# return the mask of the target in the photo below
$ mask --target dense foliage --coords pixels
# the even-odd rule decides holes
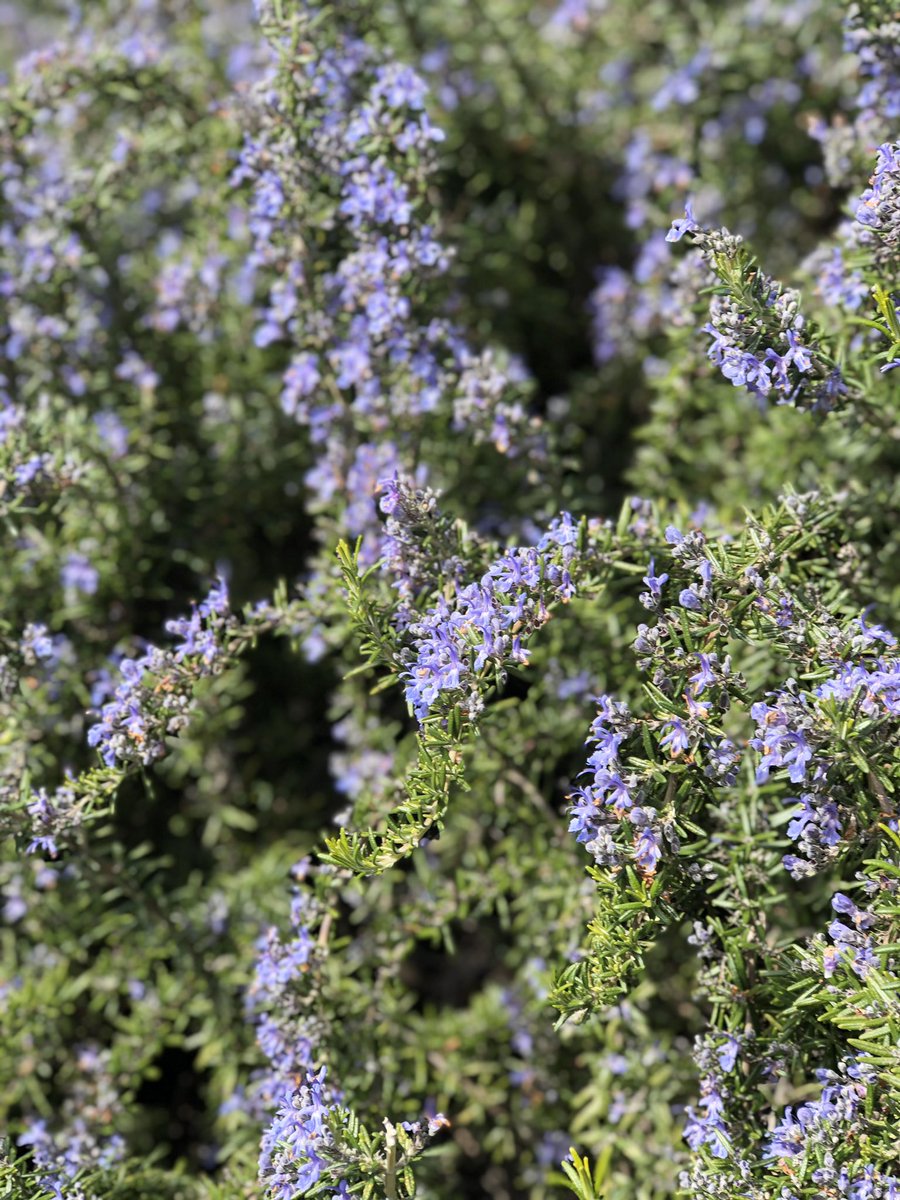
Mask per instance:
[[[1,4],[13,17],[0,100],[0,495],[6,566],[0,584],[0,1108],[0,1183],[10,1200],[292,1200],[296,1197],[695,1200],[900,1200],[900,651],[894,634],[900,605],[900,19],[892,0],[645,0],[254,0],[98,0],[75,12]]]

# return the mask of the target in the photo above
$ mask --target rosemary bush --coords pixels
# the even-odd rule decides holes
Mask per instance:
[[[900,415],[900,16],[890,0],[646,0],[340,0],[96,0],[82,9],[0,4],[16,25],[0,57],[0,503],[6,564],[0,583],[0,1181],[9,1200],[293,1200],[298,1197],[644,1200],[900,1200],[900,650]]]

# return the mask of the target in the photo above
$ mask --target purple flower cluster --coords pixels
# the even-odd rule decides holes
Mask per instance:
[[[156,277],[154,303],[144,322],[148,328],[162,334],[170,334],[181,328],[192,331],[200,342],[210,342],[215,335],[215,321],[224,295],[242,304],[250,303],[253,277],[246,265],[234,265],[215,240],[210,240],[201,252],[185,245],[177,234],[167,230],[160,239],[158,249],[160,264]],[[246,243],[248,234],[243,214],[232,210],[229,221],[229,234],[234,246],[230,252]],[[146,371],[139,374],[135,380],[141,388],[152,389],[154,372]]]
[[[317,969],[324,953],[317,945],[310,928],[321,920],[321,913],[309,890],[301,887],[294,890],[291,909],[291,938],[284,941],[274,926],[259,940],[255,975],[246,997],[247,1009],[256,1026],[257,1040],[270,1066],[256,1077],[248,1106],[260,1120],[270,1118],[262,1138],[259,1159],[260,1178],[282,1200],[291,1200],[318,1181],[323,1165],[320,1153],[331,1139],[323,1123],[336,1097],[326,1082],[325,1067],[314,1067],[318,1043],[323,1034],[323,1017],[308,1003],[317,986]],[[294,868],[294,876],[302,883],[308,868],[305,862]]]
[[[625,220],[630,229],[639,229],[647,225],[652,219],[650,199],[672,191],[684,194],[694,181],[694,175],[690,166],[678,158],[654,148],[652,135],[647,131],[640,128],[631,138],[625,149],[622,171],[615,185],[615,197],[625,202]]]
[[[494,562],[479,581],[458,589],[453,601],[442,600],[408,628],[413,643],[406,657],[404,672],[406,701],[421,722],[441,698],[458,699],[464,710],[475,717],[483,705],[478,679],[486,670],[501,672],[507,663],[528,664],[527,637],[549,619],[551,604],[572,599],[579,565],[578,526],[568,513],[555,520],[536,546],[511,549]]]
[[[309,1071],[301,1084],[282,1100],[272,1123],[264,1135],[260,1158],[260,1177],[271,1195],[278,1200],[294,1200],[318,1183],[327,1164],[325,1156],[334,1139],[328,1125],[329,1116],[340,1110],[326,1081],[326,1068],[322,1067],[318,1072]]]
[[[834,406],[844,389],[838,370],[829,371],[824,381],[817,383],[809,391],[815,351],[802,342],[803,317],[788,314],[799,298],[793,293],[782,293],[774,302],[774,315],[782,326],[778,348],[765,344],[767,331],[759,324],[754,324],[730,298],[715,297],[710,308],[711,321],[702,328],[713,339],[707,352],[709,358],[735,387],[741,386],[763,399],[774,393],[778,404],[795,404],[808,391],[814,407],[825,410]],[[783,326],[786,320],[793,321],[793,326]]]
[[[8,128],[0,137],[4,163],[0,178],[3,218],[0,227],[0,290],[4,301],[0,318],[0,349],[10,393],[19,397],[38,382],[50,395],[78,399],[87,395],[97,369],[107,369],[109,299],[116,286],[109,264],[99,262],[90,236],[81,224],[85,201],[92,203],[102,142],[94,143],[94,153],[85,157],[82,145],[86,116],[104,80],[128,78],[140,70],[178,75],[178,67],[161,29],[143,20],[150,6],[143,5],[140,13],[121,15],[102,36],[78,20],[67,38],[17,65],[16,82],[24,112],[42,113],[41,119],[24,121],[15,134]],[[122,125],[114,137],[99,118],[95,128],[107,139],[103,186],[111,193],[130,175],[132,152],[141,139]],[[150,386],[156,374],[126,345],[117,374],[122,381],[139,377],[140,387]],[[130,219],[135,231],[150,239],[158,216],[149,203],[133,208]],[[127,273],[132,263],[123,255],[118,270]],[[156,189],[157,208],[168,182]],[[181,180],[182,197],[186,197],[185,180]]]
[[[173,649],[164,650],[151,645],[140,657],[122,659],[118,668],[120,679],[109,700],[100,707],[98,720],[88,731],[88,743],[98,748],[107,767],[133,762],[150,763],[166,754],[165,737],[176,734],[186,725],[192,701],[192,682],[198,678],[215,673],[224,650],[225,636],[232,625],[226,583],[220,579],[211,589],[206,599],[194,607],[191,615],[168,622],[166,628],[180,639]]]
[[[33,666],[37,662],[41,662],[51,673],[66,654],[70,646],[64,634],[51,635],[46,625],[42,623],[29,623],[24,629],[20,642],[20,649],[23,663],[27,666]]]
[[[872,717],[900,716],[900,657],[883,656],[869,664],[853,663],[842,663],[839,673],[816,689],[816,695],[823,700],[833,700],[843,703],[855,702],[861,711]]]
[[[348,1176],[352,1171],[352,1157],[345,1152],[329,1154],[351,1114],[342,1105],[342,1096],[329,1081],[326,1065],[318,1065],[329,1041],[330,1017],[320,1000],[321,969],[327,956],[327,930],[330,920],[311,889],[309,861],[303,859],[292,872],[299,885],[294,890],[291,908],[291,937],[284,940],[273,926],[258,942],[256,972],[246,997],[247,1012],[256,1025],[258,1043],[268,1061],[268,1068],[256,1076],[250,1096],[236,1095],[234,1102],[250,1109],[259,1120],[269,1119],[260,1143],[259,1178],[271,1196],[279,1200],[296,1200],[318,1184],[332,1187],[331,1196],[350,1197]],[[421,1151],[429,1139],[449,1123],[441,1114],[402,1126],[411,1135],[413,1155]]]
[[[687,1110],[687,1121],[684,1134],[685,1139],[693,1151],[705,1146],[713,1156],[719,1159],[726,1159],[732,1154],[732,1138],[725,1119],[725,1099],[721,1081],[714,1073],[701,1078],[699,1106],[702,1112],[688,1105]]]
[[[848,266],[845,251],[841,246],[835,246],[830,249],[816,252],[807,259],[805,266],[815,276],[817,292],[828,306],[843,308],[850,312],[855,312],[870,297],[870,290],[861,272]]]
[[[627,771],[619,750],[637,730],[637,724],[624,704],[607,695],[597,697],[598,713],[592,724],[587,743],[593,746],[585,773],[591,775],[591,782],[575,790],[569,798],[574,801],[570,811],[569,831],[576,834],[576,840],[584,844],[598,865],[617,867],[623,860],[622,846],[615,836],[630,826],[630,855],[645,879],[653,879],[663,852],[663,828],[658,812],[650,805],[638,803],[642,798],[643,790],[639,773]],[[684,731],[676,719],[661,744],[669,744]],[[666,830],[669,841],[674,839],[672,831]]]
[[[398,603],[392,618],[395,627],[403,631],[415,618],[414,600],[429,587],[436,591],[446,587],[448,582],[458,586],[463,578],[464,564],[453,528],[442,517],[437,507],[438,497],[432,489],[416,487],[412,482],[396,476],[379,481],[380,508],[386,517],[381,546],[385,569],[398,596]]]
[[[61,580],[64,588],[68,591],[90,595],[96,593],[99,583],[99,572],[86,555],[72,551],[67,557],[61,571]]]
[[[900,662],[895,654],[885,654],[867,661],[841,662],[835,674],[810,692],[798,692],[793,685],[753,705],[750,712],[756,723],[756,735],[749,743],[760,756],[756,777],[759,784],[767,781],[772,770],[784,769],[792,783],[807,783],[787,832],[797,843],[803,857],[789,853],[783,863],[795,878],[812,875],[832,860],[842,839],[841,807],[842,788],[831,763],[819,751],[834,731],[829,711],[832,705],[849,706],[875,723],[876,728],[900,714]],[[863,626],[863,633],[851,638],[849,644],[864,648],[880,640],[892,645],[893,636],[877,627]],[[894,743],[889,729],[887,742],[881,741],[882,748]],[[863,729],[859,736],[872,736]]]
[[[387,377],[391,380],[391,401],[395,410],[428,411],[437,397],[438,368],[412,319],[411,288],[446,268],[446,256],[426,225],[409,232],[422,179],[411,157],[404,180],[400,165],[420,150],[428,164],[428,145],[439,138],[422,109],[424,87],[412,71],[374,61],[371,48],[350,33],[342,33],[334,46],[325,45],[298,78],[305,122],[304,156],[297,158],[289,118],[272,104],[271,83],[259,85],[259,132],[246,140],[233,182],[253,185],[249,223],[253,245],[249,261],[253,269],[267,268],[275,277],[255,340],[260,347],[287,341],[293,353],[283,381],[282,404],[286,413],[308,426],[320,460],[307,479],[324,504],[338,491],[351,490],[368,518],[347,530],[354,535],[374,525],[373,490],[379,476],[352,481],[354,440],[344,419],[350,406],[380,434],[387,427]],[[333,196],[333,221],[343,223],[350,245],[338,263],[327,262],[312,277],[294,255],[302,231],[296,215],[303,187]],[[324,279],[325,294],[314,295],[310,279]],[[380,146],[398,164],[395,170],[375,148]],[[411,381],[401,385],[401,373],[412,366]],[[325,387],[326,374],[334,387]]]
[[[758,784],[768,781],[770,771],[777,768],[787,768],[790,782],[801,783],[806,779],[814,751],[807,738],[813,722],[806,697],[784,691],[775,695],[773,705],[761,700],[751,707],[751,715],[757,726],[757,734],[749,743],[761,755],[755,778]]]
[[[710,273],[699,251],[692,251],[677,260],[673,259],[666,242],[674,240],[655,231],[642,245],[630,273],[617,266],[602,267],[597,273],[597,285],[588,301],[592,322],[594,359],[599,366],[618,360],[633,359],[639,354],[646,354],[647,339],[682,327],[689,321],[701,289],[710,285]],[[654,359],[644,361],[645,370],[651,371]]]
[[[890,266],[895,264],[897,252],[900,245],[900,143],[884,143],[878,148],[875,169],[870,181],[870,186],[863,192],[855,211],[856,220],[875,236],[866,241],[876,246],[875,261],[880,265]]]
[[[867,1164],[860,1176],[852,1177],[846,1166],[838,1168],[835,1164],[834,1151],[841,1140],[852,1135],[858,1118],[863,1114],[868,1094],[875,1081],[875,1072],[872,1067],[854,1058],[843,1060],[836,1071],[821,1069],[816,1072],[817,1081],[823,1085],[820,1096],[797,1107],[788,1107],[765,1143],[765,1152],[770,1158],[790,1161],[805,1156],[823,1162],[812,1174],[812,1182],[823,1188],[823,1194],[846,1196],[853,1200],[896,1199],[900,1196],[900,1177],[878,1168],[874,1163]]]
[[[810,875],[823,868],[833,857],[840,841],[842,828],[837,802],[827,780],[828,765],[814,756],[820,735],[819,716],[813,698],[806,693],[784,690],[752,706],[751,715],[756,723],[756,735],[749,744],[760,755],[755,778],[759,784],[766,782],[772,770],[785,768],[792,783],[804,783],[811,777],[813,786],[801,794],[798,807],[788,828],[788,835],[797,842],[803,856],[789,854],[784,857],[784,865],[796,879]]]
[[[337,791],[353,802],[363,794],[371,800],[379,800],[393,784],[394,755],[386,750],[373,748],[373,743],[377,737],[378,721],[373,717],[365,721],[360,714],[352,710],[332,726],[332,736],[343,748],[330,756],[329,766]]]
[[[31,837],[26,849],[28,854],[49,854],[52,858],[58,855],[58,839],[79,826],[83,816],[74,788],[66,784],[57,788],[51,797],[43,787],[33,793],[26,807],[26,811],[31,821]]]
[[[777,404],[792,404],[824,412],[834,407],[846,389],[840,370],[826,362],[813,340],[808,340],[807,323],[799,308],[800,294],[782,285],[756,268],[752,276],[752,299],[739,298],[729,290],[728,294],[714,296],[710,306],[710,321],[702,328],[712,339],[707,356],[734,386],[741,386],[763,399],[774,396]],[[684,218],[674,222],[667,238],[675,242],[688,232],[711,269],[728,284],[732,276],[723,264],[749,269],[750,262],[741,247],[742,239],[724,230],[705,230],[694,220],[689,206]]]
[[[858,157],[896,134],[897,118],[900,114],[900,57],[897,50],[896,18],[885,5],[884,18],[879,21],[875,16],[875,5],[854,4],[849,6],[845,20],[845,49],[855,56],[860,88],[853,100],[854,115],[842,112],[833,117],[830,124],[821,119],[814,120],[810,127],[811,135],[822,143],[827,177],[833,187],[844,187],[856,183]]]
[[[338,495],[351,501],[339,518],[347,535],[377,537],[379,530],[374,501],[376,482],[393,470],[412,475],[415,453],[406,434],[433,416],[511,456],[537,447],[530,417],[514,395],[522,380],[516,363],[501,365],[491,352],[476,352],[444,313],[447,306],[440,289],[451,258],[434,226],[426,189],[434,167],[433,146],[445,136],[432,123],[425,108],[427,86],[412,68],[387,58],[343,24],[326,39],[312,38],[313,52],[300,69],[279,76],[296,94],[295,112],[288,116],[267,79],[256,88],[257,130],[247,137],[232,182],[251,185],[249,268],[269,278],[268,297],[255,338],[258,347],[279,346],[290,354],[281,394],[283,411],[308,429],[318,459],[306,477],[318,505],[327,509]],[[334,231],[323,247],[307,239],[308,222]],[[278,19],[271,13],[268,31],[278,46]],[[369,563],[379,557],[364,539],[364,553]],[[379,460],[378,470],[365,470],[363,461]],[[297,154],[297,126],[302,129],[302,154]]]
[[[34,1118],[26,1123],[26,1130],[18,1139],[18,1145],[30,1153],[33,1166],[40,1172],[38,1179],[39,1186],[58,1200],[65,1200],[73,1195],[70,1182],[85,1169],[103,1169],[112,1167],[125,1157],[125,1141],[117,1135],[106,1137],[98,1136],[83,1117],[76,1116],[68,1126],[53,1132],[44,1118]],[[78,1195],[86,1200],[92,1200],[80,1189]]]
[[[621,862],[621,852],[614,839],[619,820],[634,807],[634,798],[628,782],[622,778],[623,765],[619,755],[620,746],[635,732],[636,724],[626,705],[609,696],[597,696],[598,713],[591,726],[587,744],[595,747],[588,758],[588,773],[593,772],[592,783],[575,790],[569,798],[574,802],[570,810],[569,832],[575,833],[577,842],[583,843],[599,865],[616,866]]]
[[[832,899],[832,908],[842,919],[834,919],[827,930],[834,944],[826,948],[824,955],[824,972],[826,979],[832,976],[839,962],[848,965],[862,979],[876,963],[872,940],[868,933],[876,921],[875,916],[861,909],[846,894],[838,893]]]
[[[122,1137],[110,1129],[110,1124],[121,1103],[109,1068],[108,1055],[87,1044],[79,1048],[76,1058],[79,1075],[70,1094],[65,1097],[59,1115],[60,1121],[54,1129],[45,1118],[32,1118],[26,1121],[26,1131],[18,1137],[18,1144],[30,1153],[32,1163],[39,1173],[39,1185],[58,1200],[74,1196],[89,1200],[96,1200],[93,1193],[88,1194],[72,1183],[75,1177],[86,1170],[101,1170],[113,1167],[124,1158],[126,1146]]]
[[[886,121],[895,123],[900,114],[900,54],[897,49],[896,26],[896,14],[879,24],[863,20],[861,6],[854,5],[848,17],[845,35],[846,46],[857,58],[859,73],[863,81],[857,101],[861,120],[868,126]]]
[[[796,880],[808,876],[820,870],[831,861],[841,840],[842,826],[838,805],[828,791],[816,790],[801,793],[792,819],[787,828],[788,836],[795,841],[803,856],[789,854],[784,856],[783,864]]]

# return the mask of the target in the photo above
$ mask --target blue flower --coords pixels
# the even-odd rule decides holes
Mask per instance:
[[[675,757],[689,748],[691,741],[690,735],[683,721],[679,717],[674,717],[662,727],[669,731],[660,741],[660,746],[669,746],[670,754]]]
[[[85,555],[73,552],[68,555],[61,569],[61,580],[64,588],[70,591],[80,592],[90,595],[97,591],[99,580],[99,572]]]
[[[641,603],[648,608],[655,608],[661,596],[662,588],[669,578],[668,573],[663,573],[659,576],[654,575],[654,560],[651,558],[647,575],[643,577],[643,581],[649,590],[641,595]]]
[[[716,683],[716,673],[713,661],[717,656],[698,653],[699,670],[688,678],[693,687],[694,696],[699,696],[710,686]]]
[[[635,847],[635,861],[641,869],[645,875],[652,876],[655,872],[662,853],[659,835],[652,827],[648,826],[640,830]]]
[[[723,1071],[730,1072],[734,1069],[740,1049],[741,1045],[740,1039],[731,1034],[728,1034],[724,1043],[717,1049],[716,1054],[719,1065]]]
[[[690,199],[686,204],[684,217],[673,220],[670,230],[666,235],[666,241],[672,243],[678,242],[687,233],[700,228],[694,217]]]

